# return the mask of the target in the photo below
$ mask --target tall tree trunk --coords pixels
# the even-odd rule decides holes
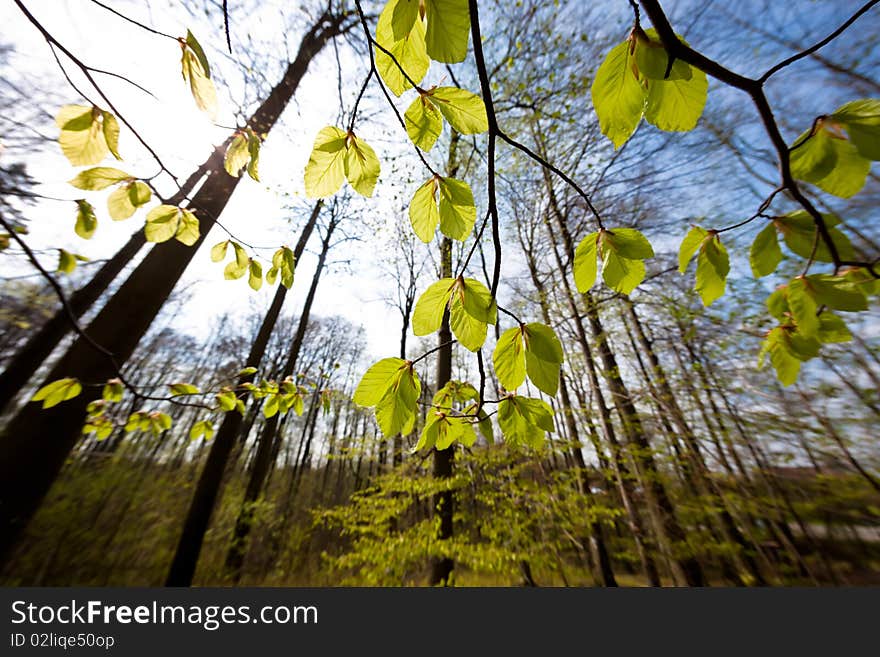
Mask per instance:
[[[247,547],[247,541],[252,526],[255,504],[260,496],[271,465],[273,449],[281,413],[279,413],[266,420],[258,437],[255,457],[242,506],[239,512],[225,564],[226,572],[234,584],[239,581]],[[293,375],[308,326],[311,310],[320,278],[324,268],[333,232],[338,222],[334,216],[330,222],[322,242],[321,252],[303,308],[287,359],[278,380],[283,380]]]
[[[447,307],[444,313],[438,337],[439,349],[437,353],[436,368],[436,389],[439,390],[451,380],[452,362],[452,336],[449,323],[449,312]],[[454,497],[452,491],[443,491],[434,495],[433,506],[440,521],[436,539],[441,542],[452,537],[453,533]],[[450,446],[443,450],[433,449],[433,477],[441,479],[448,479],[453,475],[454,447]],[[436,558],[432,566],[431,585],[449,586],[453,568],[453,560],[449,557]],[[441,278],[452,278],[452,243],[450,238],[444,237],[441,242]]]

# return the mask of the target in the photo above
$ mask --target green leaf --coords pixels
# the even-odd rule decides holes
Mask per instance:
[[[780,249],[774,224],[770,222],[758,233],[750,248],[749,259],[753,275],[758,278],[771,274],[775,271],[782,259],[782,253]]]
[[[119,123],[114,115],[107,111],[101,111],[102,121],[102,131],[104,138],[109,150],[116,160],[123,160],[118,151],[118,143],[120,131]]]
[[[419,336],[428,335],[439,330],[442,322],[443,313],[456,285],[456,280],[451,278],[444,278],[431,285],[419,298],[414,307],[412,318],[412,327],[414,335]]]
[[[758,364],[762,367],[766,356],[770,355],[770,360],[776,372],[778,380],[785,386],[793,384],[797,379],[801,364],[801,360],[796,357],[791,351],[786,330],[780,326],[770,331],[761,348]]]
[[[190,440],[193,441],[202,437],[206,440],[210,440],[213,436],[215,430],[213,425],[210,420],[201,420],[194,423],[190,430],[189,435]]]
[[[180,41],[182,52],[182,75],[189,87],[197,106],[214,120],[217,112],[217,103],[216,90],[210,76],[210,68],[201,46],[192,33],[188,29],[186,39]]]
[[[172,396],[193,395],[199,394],[199,389],[194,385],[187,383],[177,383],[168,385]]]
[[[525,350],[522,328],[518,326],[509,329],[502,333],[493,352],[493,366],[499,382],[505,390],[513,391],[525,382],[526,373]]]
[[[59,249],[59,260],[57,268],[57,271],[68,274],[72,274],[77,265],[77,259],[73,254],[63,249]]]
[[[306,192],[310,198],[324,198],[335,194],[341,187],[345,179],[346,163],[346,145],[347,133],[337,127],[327,126],[319,131],[316,137],[309,161],[305,169],[304,179]]]
[[[813,219],[805,210],[798,210],[781,217],[776,217],[772,220],[776,228],[782,236],[788,248],[795,254],[808,259],[813,255],[815,260],[822,262],[834,262],[826,243],[821,239],[816,242],[816,227]],[[829,214],[821,214],[833,242],[841,258],[845,260],[854,260],[854,252],[851,242],[839,229],[834,227],[840,222],[836,216]],[[814,243],[817,245],[813,254]]]
[[[436,87],[428,92],[428,98],[440,111],[444,117],[456,131],[462,134],[478,134],[488,131],[488,120],[485,107],[482,98],[469,91],[455,87]]]
[[[880,99],[860,99],[845,104],[838,108],[829,118],[833,121],[843,126],[847,133],[851,142],[856,148],[861,156],[869,160],[880,161]]]
[[[91,204],[81,199],[76,201],[77,205],[77,214],[75,226],[75,233],[80,237],[84,239],[91,239],[95,232],[98,224],[94,209]]]
[[[530,323],[526,325],[526,332],[525,337],[528,350],[536,357],[548,362],[560,364],[564,362],[563,350],[560,342],[554,330],[550,327],[541,323]]]
[[[473,196],[470,186],[464,181],[448,177],[440,179],[439,184],[440,197],[439,202],[439,208],[440,228],[442,233],[450,238],[462,241],[466,240],[473,230],[477,213]]]
[[[787,299],[787,286],[781,286],[768,296],[765,302],[771,315],[779,321],[782,322],[786,321],[786,317],[790,312]]]
[[[497,307],[488,288],[478,280],[471,278],[465,278],[460,280],[453,298],[453,302],[460,302],[467,313],[478,321],[494,325],[497,320]]]
[[[135,213],[138,208],[150,202],[152,197],[152,193],[148,185],[141,181],[135,181],[125,185],[121,186],[109,194],[107,204],[109,213],[112,219],[116,221],[127,219]]]
[[[635,42],[635,54],[637,69],[640,75],[650,80],[681,79],[689,80],[693,77],[693,72],[689,64],[679,59],[674,60],[668,79],[666,73],[668,65],[668,55],[654,28],[645,31],[634,30],[633,35]]]
[[[522,397],[511,396],[501,400],[498,405],[498,417],[499,425],[506,441],[512,444],[527,445],[537,449],[543,444],[546,431],[554,432],[553,417],[553,412],[549,405],[541,400]]]
[[[432,241],[438,222],[443,233],[453,239],[464,241],[470,235],[476,220],[476,208],[470,186],[464,181],[436,176],[429,179],[416,191],[409,208],[409,217],[415,233],[425,243]]]
[[[696,284],[695,288],[700,295],[704,306],[708,306],[723,295],[726,287],[726,278],[729,271],[729,259],[726,249],[721,242],[717,234],[711,233],[704,239],[697,258]]]
[[[100,110],[94,107],[77,105],[66,105],[61,107],[56,117],[56,123],[61,130],[59,137],[59,143],[63,153],[74,167],[97,164],[107,155],[109,149],[103,129],[104,115]]]
[[[858,286],[844,276],[835,276],[828,274],[816,274],[805,277],[807,286],[818,305],[824,305],[836,310],[852,312],[864,311],[868,309],[867,299]]]
[[[847,342],[852,340],[852,335],[845,323],[840,317],[826,310],[819,316],[819,324],[818,339],[823,343],[838,343]]]
[[[159,243],[164,242],[174,237],[178,229],[180,210],[178,207],[169,205],[160,205],[150,211],[146,216],[145,231],[146,241]]]
[[[695,128],[704,108],[707,98],[708,82],[706,74],[699,69],[692,68],[692,75],[690,79],[649,80],[645,117],[648,122],[665,131],[688,131]]]
[[[684,274],[688,266],[694,255],[701,247],[708,234],[708,231],[699,226],[692,226],[681,243],[678,256],[679,273]]]
[[[221,410],[225,412],[229,412],[235,410],[238,401],[235,393],[229,390],[224,390],[216,395],[215,399]]]
[[[470,351],[475,352],[482,346],[485,341],[487,330],[487,323],[475,318],[466,312],[460,301],[454,297],[450,309],[450,327],[458,342],[464,347]]]
[[[380,429],[387,438],[399,433],[407,433],[411,431],[416,412],[417,403],[421,390],[421,384],[410,362],[406,362],[392,377],[391,382],[384,394],[376,405],[376,418]]]
[[[628,295],[644,280],[646,269],[643,261],[630,259],[619,256],[612,250],[605,250],[602,267],[603,279],[609,287],[622,294]]]
[[[262,143],[260,137],[252,130],[248,130],[248,138],[247,143],[249,158],[247,169],[248,175],[255,181],[259,182],[259,160],[261,145]]]
[[[249,273],[248,284],[253,290],[257,291],[261,288],[263,280],[262,277],[262,266],[257,260],[251,259],[249,265]]]
[[[283,246],[273,254],[272,263],[272,267],[267,274],[266,279],[270,285],[274,284],[275,278],[280,271],[281,274],[281,283],[288,289],[292,288],[295,272],[295,256],[292,250],[285,246]]]
[[[114,403],[122,401],[124,390],[124,386],[120,379],[115,378],[107,381],[102,390],[102,399],[109,403]]]
[[[418,18],[418,3],[411,0],[391,0],[386,5],[379,17],[376,29],[376,42],[389,51],[414,83],[419,84],[429,69],[430,63],[425,41],[426,29],[425,23]],[[406,78],[389,55],[376,47],[375,52],[376,67],[382,79],[391,91],[398,96],[411,87]]]
[[[820,322],[817,316],[817,305],[812,295],[808,293],[805,281],[801,278],[795,278],[789,283],[787,298],[789,309],[797,325],[798,331],[805,336],[811,337],[817,335],[820,327]]]
[[[224,241],[216,244],[211,248],[210,255],[212,262],[219,262],[225,259],[228,246],[229,246],[229,239]]]
[[[468,0],[423,0],[427,19],[426,41],[427,53],[435,61],[446,63],[457,63],[462,61],[466,58],[470,29],[470,20]],[[401,21],[401,26],[406,24]],[[395,29],[395,34],[400,33]]]
[[[88,191],[101,190],[118,183],[132,178],[128,173],[112,167],[94,167],[80,172],[77,176],[70,180],[68,183],[77,188]]]
[[[440,221],[439,209],[437,195],[439,184],[439,177],[432,177],[417,189],[411,201],[408,212],[411,224],[416,235],[425,243],[430,243],[433,239],[437,227]]]
[[[32,397],[31,401],[43,401],[42,409],[48,409],[60,403],[74,398],[78,396],[82,389],[81,385],[76,378],[64,378],[52,382],[40,388]]]
[[[410,105],[404,114],[404,118],[407,135],[415,145],[424,151],[430,151],[441,134],[443,125],[443,118],[438,108],[425,95],[419,94]]]
[[[394,377],[401,368],[405,367],[407,362],[399,358],[385,358],[372,365],[363,376],[356,389],[353,398],[354,403],[360,406],[373,407],[378,403],[392,384]]]
[[[595,282],[598,270],[597,263],[597,244],[599,233],[595,232],[586,236],[578,245],[575,250],[573,270],[573,275],[576,287],[579,292],[584,293],[591,289]]]
[[[810,136],[810,131],[805,132],[796,140],[791,149],[790,162],[792,175],[797,178],[814,184],[830,194],[844,198],[851,197],[863,188],[870,168],[870,161],[861,155],[857,147],[834,130],[827,120],[819,120],[816,124],[815,133]]]
[[[605,58],[597,71],[591,87],[591,95],[602,133],[610,139],[616,148],[622,146],[634,132],[644,112],[647,95],[647,91],[637,79],[629,42],[623,42],[612,49]]]
[[[380,173],[380,162],[373,149],[363,140],[350,133],[348,137],[347,150],[344,161],[344,169],[345,175],[352,187],[362,196],[371,197]]]
[[[640,231],[630,228],[617,228],[617,229],[605,231],[602,240],[602,249],[611,248],[619,255],[628,259],[636,259],[643,260],[654,256],[653,250],[649,242]]]
[[[829,193],[842,198],[849,198],[857,193],[864,187],[870,168],[870,161],[861,156],[856,148],[851,142],[832,138],[830,142],[836,154],[836,161],[834,167],[828,174],[813,183],[820,188]]]
[[[187,209],[181,209],[179,223],[175,235],[177,240],[188,246],[193,246],[198,240],[200,236],[199,227],[199,222],[195,215]]]
[[[247,164],[250,158],[248,150],[248,141],[245,135],[241,133],[237,133],[227,148],[224,159],[224,168],[230,176],[238,177],[241,171]]]

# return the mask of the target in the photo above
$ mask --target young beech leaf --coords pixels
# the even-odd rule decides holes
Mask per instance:
[[[102,131],[109,150],[116,160],[123,160],[118,150],[118,143],[120,131],[119,124],[115,116],[111,113],[107,111],[101,111],[102,121]]]
[[[247,169],[248,175],[255,181],[259,182],[259,162],[260,150],[262,142],[259,135],[249,128],[248,132],[247,143],[249,158]]]
[[[114,403],[122,401],[124,390],[124,386],[121,380],[117,378],[114,378],[107,381],[102,390],[102,399],[109,403]]]
[[[817,306],[823,305],[835,310],[850,312],[864,311],[868,309],[867,299],[859,287],[844,276],[836,276],[829,274],[813,274],[805,277],[805,289],[814,299]]]
[[[153,209],[147,214],[145,226],[145,234],[147,241],[159,243],[164,242],[174,237],[179,241],[189,246],[193,246],[200,237],[198,220],[192,212],[186,209],[168,205],[160,205]]]
[[[77,205],[77,213],[75,227],[75,233],[80,237],[84,239],[91,239],[95,232],[98,224],[94,209],[91,204],[81,199],[76,201]]]
[[[697,265],[695,289],[699,292],[704,306],[708,306],[723,295],[726,287],[726,278],[729,271],[729,259],[726,249],[720,240],[717,234],[713,234],[705,239],[697,257]]]
[[[244,134],[239,132],[234,137],[227,148],[224,159],[224,167],[228,174],[234,177],[238,177],[240,173],[241,169],[245,167],[249,159],[249,154],[247,144],[247,138]]]
[[[880,99],[861,99],[849,102],[841,106],[829,117],[831,121],[843,127],[846,131],[850,140],[861,156],[869,160],[880,161]]]
[[[387,86],[397,97],[412,86],[400,70],[401,66],[413,83],[419,84],[427,72],[430,64],[425,41],[426,29],[425,22],[418,17],[418,3],[411,0],[391,0],[385,6],[379,17],[376,28],[376,42],[393,55],[394,59],[377,46],[374,51],[377,71]]]
[[[645,237],[638,230],[626,228],[612,230],[600,230],[597,239],[597,252],[602,261],[602,269],[603,279],[608,286],[618,292],[628,295],[641,283],[645,275],[644,259],[653,257],[653,249]]]
[[[726,278],[729,271],[729,258],[726,250],[715,231],[708,231],[698,226],[693,226],[682,242],[679,252],[679,271],[684,274],[693,255],[697,253],[697,267],[695,288],[699,293],[705,306],[709,305],[723,295],[726,287]]]
[[[295,266],[295,257],[293,251],[284,245],[273,254],[272,265],[266,276],[266,280],[270,285],[274,284],[276,278],[279,272],[281,275],[281,282],[288,290],[292,287],[294,278]]]
[[[776,372],[778,380],[785,386],[793,384],[797,379],[802,360],[795,355],[789,337],[788,329],[781,327],[776,327],[770,331],[762,344],[758,359],[758,368],[763,367],[766,358],[769,354],[770,361]]]
[[[789,311],[797,326],[798,332],[805,336],[811,337],[817,335],[820,327],[820,323],[817,314],[818,307],[812,295],[807,291],[807,287],[804,279],[799,277],[792,280],[789,284],[787,290],[787,300]]]
[[[213,423],[209,420],[201,420],[194,423],[190,430],[189,435],[190,440],[193,441],[203,437],[206,440],[210,440],[213,436],[215,431]]]
[[[316,137],[309,161],[305,169],[305,186],[307,195],[312,198],[323,198],[335,194],[341,187],[345,177],[346,132],[336,127],[328,126],[319,131]]]
[[[404,114],[406,132],[414,145],[427,152],[431,150],[442,132],[443,122],[442,114],[436,105],[430,101],[427,95],[420,94],[412,102]]]
[[[175,383],[169,385],[169,389],[172,396],[194,395],[199,394],[199,389],[194,385],[187,383]]]
[[[488,130],[488,120],[483,100],[477,95],[469,91],[455,87],[448,86],[433,88],[427,91],[428,98],[440,111],[444,117],[456,131],[462,134],[479,134]]]
[[[415,372],[411,362],[406,362],[393,374],[389,385],[375,406],[376,419],[380,429],[387,438],[399,433],[407,434],[412,431],[416,415],[417,403],[421,390],[420,380]]]
[[[257,291],[261,288],[263,280],[262,279],[262,266],[257,260],[251,259],[249,263],[249,271],[248,284],[253,290]]]
[[[216,244],[211,248],[210,255],[212,262],[219,262],[225,259],[227,250],[229,243],[229,239],[224,241]]]
[[[60,403],[74,398],[79,395],[82,389],[81,385],[77,379],[73,378],[64,378],[52,382],[40,388],[32,397],[31,401],[43,401],[42,409],[48,409]]]
[[[806,259],[812,256],[814,260],[832,263],[833,259],[826,243],[820,238],[817,243],[817,228],[812,217],[805,210],[798,210],[783,216],[773,218],[773,225],[782,236],[788,248],[794,253]],[[831,214],[821,214],[822,218],[841,259],[850,260],[854,259],[854,252],[851,242],[839,229],[834,227],[840,223],[839,218]]]
[[[664,131],[689,131],[695,128],[704,108],[707,98],[708,82],[706,74],[699,69],[688,67],[693,70],[690,78],[681,77],[677,79],[657,80],[647,80],[648,91],[645,117],[648,122]]]
[[[457,63],[462,61],[466,58],[470,29],[470,18],[468,0],[424,0],[424,9],[427,21],[426,40],[427,54],[435,61],[446,63]],[[396,23],[402,28],[406,25],[404,21],[409,19],[412,9],[405,12],[406,18]],[[410,0],[408,4],[420,4]],[[394,28],[395,34],[399,34],[398,28]]]
[[[198,107],[210,116],[212,120],[216,118],[217,108],[216,90],[210,76],[210,68],[201,46],[192,33],[188,29],[186,39],[178,39],[182,50],[181,66],[182,65],[182,77],[189,86],[193,97]]]
[[[653,28],[646,31],[636,28],[632,32],[631,45],[635,50],[636,67],[641,77],[651,80],[677,80],[681,79],[690,80],[693,75],[693,71],[689,64],[679,59],[674,60],[672,68],[667,73],[669,57],[656,32]]]
[[[399,358],[385,358],[372,365],[363,376],[356,389],[353,398],[354,403],[360,406],[369,407],[375,406],[383,396],[392,383],[392,379],[399,370],[407,365],[407,361]]]
[[[525,353],[526,367],[529,379],[543,392],[553,398],[556,394],[558,389],[560,369],[564,358],[561,344],[552,328],[540,323],[530,323],[525,326],[524,336],[526,347]]]
[[[68,274],[72,274],[77,265],[77,259],[75,255],[63,249],[59,249],[59,260],[57,268],[57,271]]]
[[[357,137],[352,133],[348,133],[347,150],[344,162],[345,175],[352,187],[362,196],[371,197],[380,173],[380,162],[373,149],[363,140]]]
[[[353,134],[332,126],[327,126],[318,133],[309,161],[305,169],[304,179],[307,195],[313,198],[324,198],[337,192],[346,177],[357,192],[364,196],[371,197],[380,172],[380,163],[373,149],[364,141]]]
[[[438,222],[443,233],[451,238],[463,241],[470,235],[476,220],[476,209],[471,188],[466,182],[451,178],[436,176],[431,178],[418,188],[410,204],[409,215],[414,232],[425,243],[432,241]]]
[[[429,286],[420,296],[414,307],[412,318],[412,326],[414,335],[419,336],[428,335],[437,331],[441,325],[444,311],[456,284],[456,279],[448,278],[443,278]]]
[[[591,289],[595,283],[598,269],[597,266],[597,242],[599,233],[595,232],[586,236],[578,245],[575,250],[573,270],[573,275],[576,287],[579,292],[584,293]]]
[[[816,185],[828,193],[844,198],[851,197],[863,188],[870,168],[870,160],[865,158],[854,143],[847,139],[840,129],[839,125],[826,116],[817,120],[811,129],[801,134],[795,141],[790,149],[790,166],[793,177]]]
[[[525,353],[525,347],[523,339],[523,327],[518,326],[509,329],[502,333],[493,352],[493,366],[499,382],[505,390],[514,391],[525,381],[526,376]]]
[[[103,126],[106,114],[96,107],[76,105],[66,105],[61,107],[56,117],[56,125],[60,128],[59,143],[63,153],[74,167],[97,164],[107,155],[109,148]]]
[[[150,202],[152,193],[148,185],[141,181],[133,181],[119,187],[109,194],[107,202],[108,212],[113,221],[125,220],[129,218],[142,206]]]
[[[635,72],[634,58],[629,41],[625,41],[612,49],[605,58],[597,71],[591,87],[592,102],[599,120],[602,133],[610,139],[616,148],[621,147],[634,132],[643,114],[647,96],[647,90],[639,81]]]
[[[95,167],[81,171],[76,177],[69,181],[69,184],[79,189],[90,191],[101,190],[120,182],[132,179],[130,175],[125,172],[115,168],[109,167]]]
[[[498,417],[499,425],[506,442],[515,445],[526,445],[536,448],[542,447],[545,437],[545,433],[555,431],[552,408],[544,400],[522,397],[510,396],[501,400],[498,405]]]
[[[757,235],[750,248],[749,260],[754,277],[759,278],[774,272],[782,259],[782,253],[778,243],[775,225],[771,221]]]
[[[448,177],[439,179],[439,209],[440,229],[443,234],[453,239],[462,241],[466,240],[473,230],[477,214],[473,195],[470,186],[464,181]]]

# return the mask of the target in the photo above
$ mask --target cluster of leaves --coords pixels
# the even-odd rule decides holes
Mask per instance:
[[[246,128],[235,133],[226,151],[224,161],[224,168],[230,176],[237,177],[241,174],[241,170],[246,167],[248,175],[255,181],[259,181],[259,172],[258,174],[260,149],[262,141],[260,136],[250,128]]]
[[[860,99],[842,105],[831,114],[818,117],[811,128],[800,135],[790,148],[790,163],[792,175],[796,178],[814,184],[827,193],[844,198],[850,198],[864,187],[872,161],[880,161],[880,99]]]
[[[634,132],[643,116],[648,122],[664,131],[689,131],[695,127],[702,113],[707,97],[708,81],[704,72],[680,60],[671,61],[654,28],[645,31],[636,25],[625,41],[612,49],[597,70],[591,89],[592,100],[602,131],[619,149]]]
[[[228,280],[235,280],[248,275],[248,285],[257,292],[262,286],[263,278],[263,269],[261,263],[256,259],[249,256],[243,246],[233,240],[225,240],[214,245],[211,250],[211,258],[215,263],[225,260],[229,245],[233,247],[233,258],[224,269],[224,277]],[[265,278],[269,285],[274,285],[279,276],[282,285],[289,289],[293,286],[295,267],[295,256],[292,250],[287,246],[283,246],[273,253],[272,265],[266,273]]]
[[[608,230],[603,228],[597,232],[589,234],[580,242],[575,251],[573,270],[574,281],[579,292],[584,293],[592,288],[596,280],[599,259],[602,263],[602,273],[605,283],[611,288],[623,294],[630,294],[644,279],[646,271],[643,261],[654,256],[653,248],[641,232],[635,229],[627,228]]]

